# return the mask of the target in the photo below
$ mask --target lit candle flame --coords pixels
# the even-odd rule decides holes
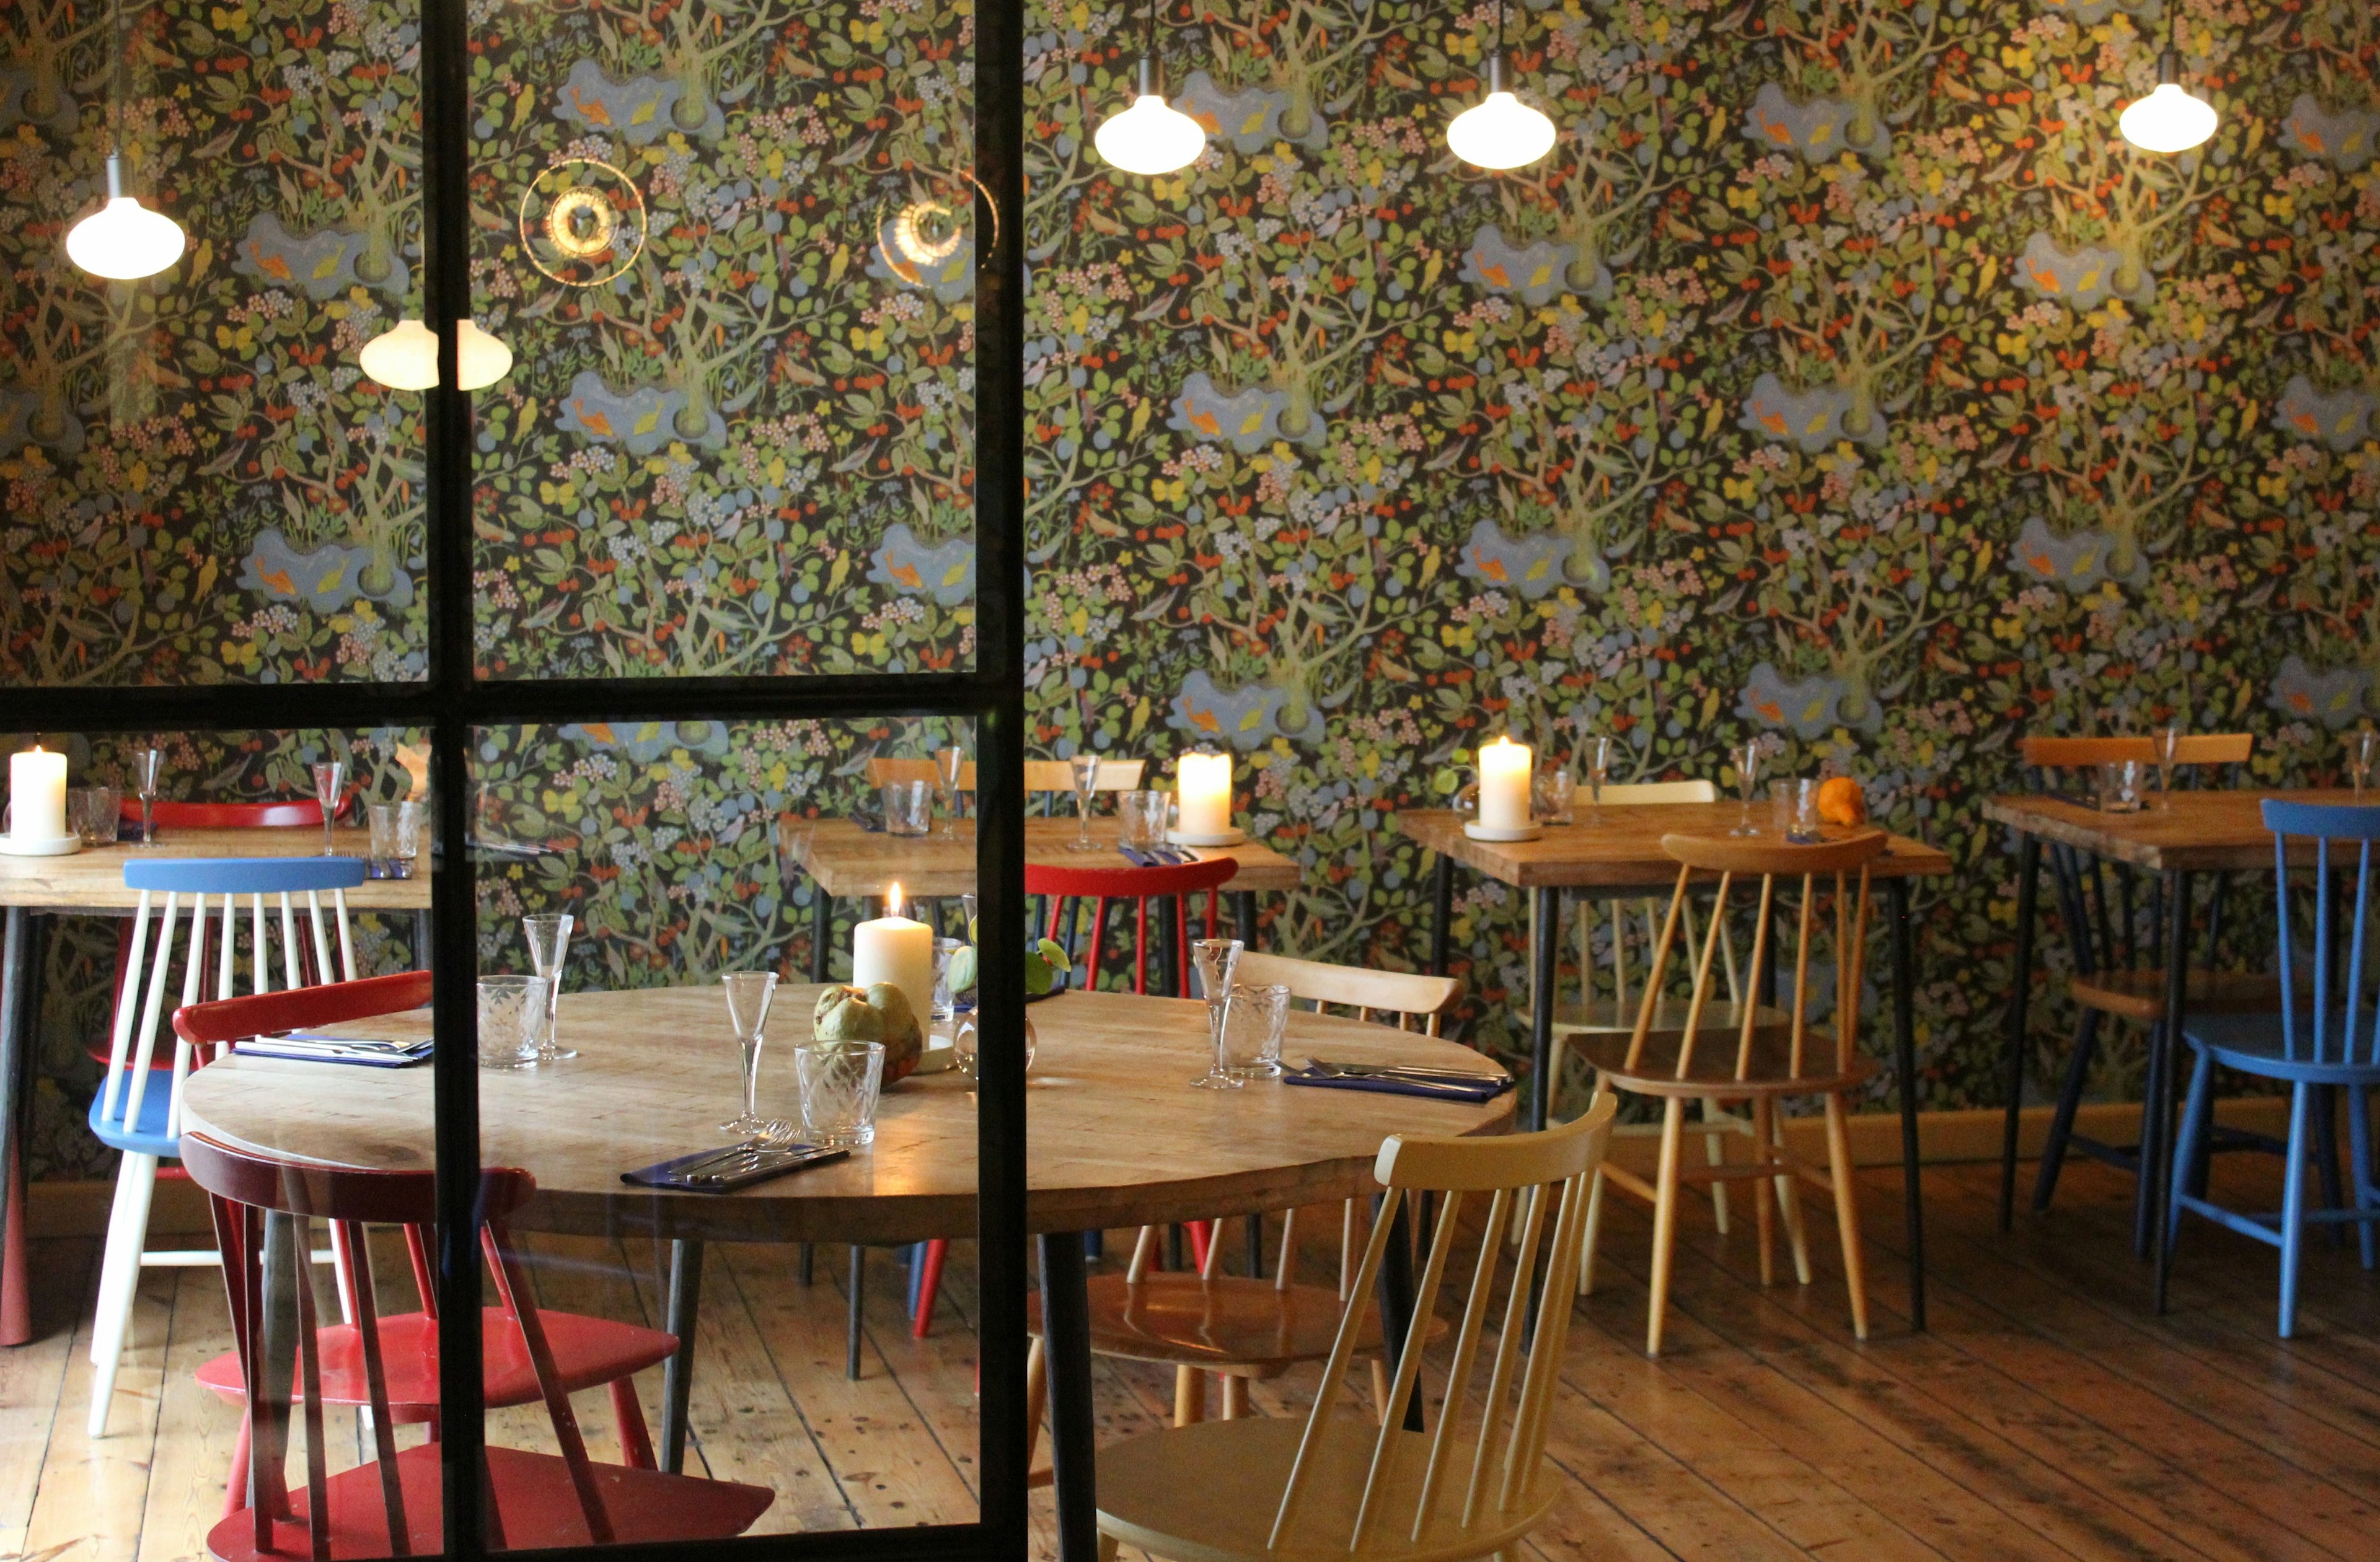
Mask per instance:
[[[903,904],[902,888],[895,882],[889,885],[886,899],[886,914],[888,917],[897,917],[901,915]]]

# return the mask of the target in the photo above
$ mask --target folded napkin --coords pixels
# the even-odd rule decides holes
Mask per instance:
[[[431,1060],[435,1044],[428,1037],[414,1042],[293,1033],[285,1035],[264,1035],[236,1043],[233,1048],[236,1055],[358,1065],[377,1068],[406,1068]]]
[[[1483,1073],[1463,1077],[1437,1073],[1402,1073],[1388,1070],[1345,1074],[1310,1061],[1304,1067],[1283,1071],[1282,1079],[1285,1084],[1327,1088],[1335,1088],[1478,1103],[1491,1100],[1513,1086],[1512,1076]]]
[[[730,1192],[846,1156],[848,1150],[795,1144],[773,1146],[747,1160],[721,1160],[724,1147],[717,1147],[681,1156],[621,1174],[625,1183],[674,1191],[713,1193]]]
[[[1118,851],[1135,866],[1145,867],[1160,866],[1178,866],[1196,860],[1192,854],[1178,848],[1168,844],[1144,848],[1120,844]]]

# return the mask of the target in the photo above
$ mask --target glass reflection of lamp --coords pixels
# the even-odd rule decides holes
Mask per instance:
[[[105,163],[108,200],[100,211],[75,224],[65,238],[68,260],[84,272],[108,280],[131,281],[153,275],[178,260],[187,244],[183,229],[169,217],[147,208],[123,189],[121,107],[112,103],[113,144]],[[127,55],[124,17],[119,4],[115,10],[115,61],[119,71]]]
[[[2195,148],[2212,138],[2220,121],[2215,107],[2180,85],[2181,19],[2177,6],[2174,39],[2159,56],[2157,84],[2153,92],[2130,103],[2119,115],[2119,131],[2125,139],[2138,149],[2154,153],[2175,154]]]
[[[1196,119],[1167,103],[1154,48],[1156,0],[1150,0],[1137,74],[1137,94],[1130,107],[1107,118],[1095,133],[1095,147],[1105,162],[1124,172],[1150,176],[1171,174],[1191,165],[1205,149],[1205,132]]]
[[[1544,113],[1520,101],[1505,85],[1502,50],[1503,4],[1499,0],[1495,45],[1488,59],[1488,97],[1455,117],[1447,129],[1448,147],[1465,162],[1487,170],[1507,170],[1535,163],[1551,150],[1558,137],[1555,125]]]
[[[367,342],[358,356],[364,373],[382,385],[397,390],[427,390],[438,384],[438,339],[423,321],[408,318]],[[461,390],[475,391],[494,383],[509,371],[514,357],[504,342],[467,319],[457,324],[458,377]]]

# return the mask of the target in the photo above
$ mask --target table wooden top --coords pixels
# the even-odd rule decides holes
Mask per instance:
[[[1674,882],[1679,866],[1661,850],[1661,837],[1670,833],[1724,836],[1738,824],[1742,812],[1738,802],[1605,805],[1597,818],[1583,796],[1575,803],[1572,825],[1547,825],[1538,840],[1493,843],[1471,839],[1463,830],[1463,817],[1448,810],[1405,810],[1393,816],[1397,829],[1424,846],[1463,863],[1488,877],[1521,888],[1665,888]],[[1947,853],[1897,834],[1871,869],[1876,878],[1911,878],[1947,874],[1953,868]],[[1753,821],[1766,831],[1771,816],[1766,799],[1753,805]]]
[[[2270,870],[2274,861],[2274,841],[2261,818],[2260,804],[2266,799],[2337,804],[2358,801],[2348,789],[2258,790],[2252,789],[2205,789],[2151,794],[2149,808],[2131,814],[2109,814],[2069,798],[2039,794],[2004,795],[1987,799],[1982,807],[1985,818],[2051,842],[2160,872]],[[2314,849],[2309,841],[2292,843],[2291,861],[2313,861]],[[2380,793],[2365,800],[2380,804]]]
[[[960,821],[955,840],[943,840],[939,833],[924,837],[898,837],[865,830],[848,820],[819,820],[800,855],[800,866],[830,896],[877,897],[896,881],[907,896],[932,897],[971,892],[976,885],[976,841],[974,821]],[[1122,826],[1114,816],[1093,816],[1090,834],[1102,852],[1077,854],[1066,849],[1077,838],[1078,821],[1072,817],[1029,817],[1025,821],[1027,861],[1054,866],[1129,866],[1116,851]],[[1230,856],[1241,865],[1227,890],[1282,890],[1297,889],[1303,878],[1297,863],[1253,839],[1236,847],[1191,849],[1201,860]]]
[[[732,1194],[665,1193],[620,1182],[621,1172],[727,1142],[716,1126],[734,1113],[737,1057],[717,987],[565,995],[557,1031],[580,1058],[533,1071],[480,1073],[483,1160],[528,1169],[540,1185],[524,1225],[589,1234],[648,1233],[722,1240],[894,1242],[967,1234],[976,1228],[977,1115],[972,1082],[955,1072],[911,1078],[884,1092],[872,1149]],[[1514,1091],[1484,1105],[1255,1082],[1234,1092],[1192,1089],[1208,1056],[1205,1003],[1120,994],[1065,994],[1029,1008],[1039,1043],[1028,1078],[1030,1225],[1035,1231],[1101,1229],[1237,1214],[1338,1200],[1373,1188],[1369,1172],[1383,1138],[1395,1132],[1459,1135],[1499,1129],[1510,1116]],[[293,1156],[353,1167],[431,1167],[431,1073],[237,1057],[193,1074],[185,1094],[185,1126],[220,1139]],[[1486,1069],[1485,1059],[1451,1043],[1346,1019],[1294,1013],[1284,1053]],[[760,1065],[760,1111],[798,1120],[798,1100],[789,1047],[808,1039],[817,986],[787,984],[777,991]],[[345,1027],[376,1036],[428,1035],[427,1011]]]
[[[124,886],[123,865],[135,857],[313,856],[322,850],[320,825],[270,829],[166,829],[155,845],[137,846],[128,842],[91,848],[62,857],[0,856],[0,905],[62,911],[130,911],[138,905],[139,892]],[[417,910],[430,905],[431,883],[426,854],[410,880],[370,880],[346,893],[350,910]],[[343,827],[334,832],[340,854],[361,857],[369,855],[369,830]]]

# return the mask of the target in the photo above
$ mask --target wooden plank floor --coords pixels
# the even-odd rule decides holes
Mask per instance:
[[[1566,1493],[1531,1548],[1542,1557],[2016,1561],[2037,1558],[2367,1559],[2380,1538],[2380,1284],[2346,1251],[2314,1250],[2297,1341],[2274,1338],[2276,1256],[2202,1223],[2187,1226],[2168,1317],[2149,1316],[2145,1270],[2128,1256],[2129,1183],[2101,1167],[2073,1168],[2055,1212],[1995,1231],[1993,1168],[1937,1168],[1929,1172],[1935,1326],[1925,1337],[1907,1331],[1897,1173],[1866,1173],[1861,1186],[1876,1294],[1872,1341],[1851,1338],[1830,1220],[1809,1201],[1815,1284],[1760,1287],[1749,1219],[1722,1240],[1702,1205],[1685,1221],[1668,1355],[1641,1356],[1649,1217],[1623,1198],[1611,1201],[1597,1292],[1578,1304],[1550,1445]],[[689,1467],[775,1489],[764,1532],[887,1526],[972,1517],[976,1501],[972,1262],[959,1246],[932,1338],[908,1338],[899,1263],[872,1252],[864,1290],[869,1336],[861,1382],[844,1380],[844,1257],[822,1251],[815,1287],[798,1285],[793,1249],[717,1247],[706,1279]],[[171,1562],[200,1556],[219,1509],[237,1413],[192,1383],[194,1365],[230,1343],[214,1271],[150,1271],[107,1437],[84,1437],[95,1241],[36,1243],[38,1341],[0,1355],[0,1559]],[[535,1274],[545,1304],[651,1321],[659,1311],[658,1255],[648,1246],[540,1242]],[[1155,1427],[1172,1408],[1170,1374],[1102,1361],[1097,1368],[1102,1440]],[[2277,1202],[2277,1177],[2265,1157],[2226,1157],[2218,1190]],[[540,1411],[516,1408],[492,1416],[493,1441],[548,1446]],[[608,1406],[599,1393],[577,1402],[596,1458],[618,1457]],[[1260,1413],[1298,1413],[1310,1376],[1257,1387]],[[361,1457],[353,1418],[332,1418],[334,1467]],[[1035,1539],[1049,1552],[1049,1500],[1040,1493]],[[659,1374],[638,1383],[650,1415],[660,1404]]]

